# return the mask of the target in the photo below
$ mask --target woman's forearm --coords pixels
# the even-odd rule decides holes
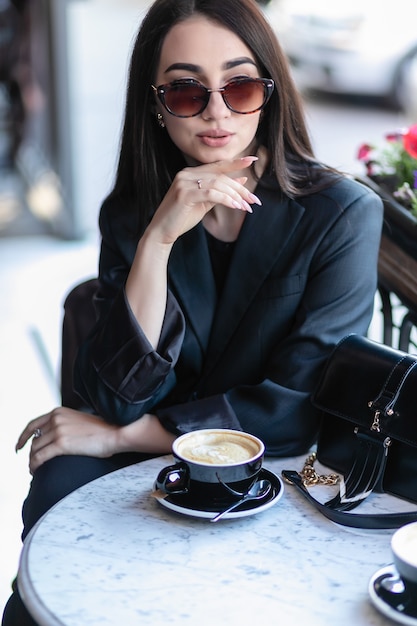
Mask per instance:
[[[154,349],[157,348],[166,308],[167,292],[167,267],[169,256],[172,246],[168,244],[157,244],[146,232],[138,244],[137,251],[126,284],[126,296],[132,311],[143,331]]]
[[[109,457],[122,452],[140,452],[152,454],[164,454],[170,452],[175,436],[164,429],[155,415],[147,414],[131,424],[122,427],[109,424],[97,416],[63,407],[59,407],[29,422],[19,437],[16,447],[16,452],[25,446],[28,440],[32,439],[29,465],[32,473],[41,465],[52,458],[63,455],[77,455],[94,456],[100,458]]]

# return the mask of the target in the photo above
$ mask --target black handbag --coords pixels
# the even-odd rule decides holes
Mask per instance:
[[[417,356],[402,352],[358,335],[348,335],[336,347],[329,358],[317,388],[312,396],[312,402],[321,412],[321,421],[316,454],[319,462],[340,474],[339,494],[324,504],[316,500],[307,488],[303,475],[296,471],[284,470],[283,475],[286,480],[294,484],[313,505],[331,520],[347,526],[375,529],[394,528],[417,519],[417,512],[377,514],[348,514],[373,492],[391,494],[417,504]]]

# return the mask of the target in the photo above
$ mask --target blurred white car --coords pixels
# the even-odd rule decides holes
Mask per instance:
[[[410,101],[415,102],[417,89],[415,62],[417,55],[417,0],[350,0],[346,2],[323,0],[276,0],[275,5],[272,0],[270,10],[267,4],[265,9],[292,64],[295,78],[300,87],[313,88],[331,93],[368,95],[380,97],[401,108],[407,108]]]

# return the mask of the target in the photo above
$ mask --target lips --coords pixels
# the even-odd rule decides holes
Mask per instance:
[[[200,139],[206,146],[215,147],[222,147],[228,144],[234,134],[221,129],[214,129],[212,130],[205,131],[197,135]]]
[[[215,139],[218,138],[222,138],[226,137],[231,136],[232,133],[229,132],[221,129],[215,129],[213,130],[205,131],[201,133],[198,134],[198,136],[204,138],[206,137]]]

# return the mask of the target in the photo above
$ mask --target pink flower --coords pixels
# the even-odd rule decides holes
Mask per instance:
[[[404,133],[400,131],[394,131],[396,132],[391,132],[385,135],[385,139],[389,142],[397,142],[402,140]]]
[[[363,144],[359,147],[357,156],[358,160],[367,162],[371,157],[371,155],[373,148],[371,145],[367,144]]]
[[[404,148],[412,158],[417,158],[417,124],[408,128],[407,132],[403,136],[403,142]]]

